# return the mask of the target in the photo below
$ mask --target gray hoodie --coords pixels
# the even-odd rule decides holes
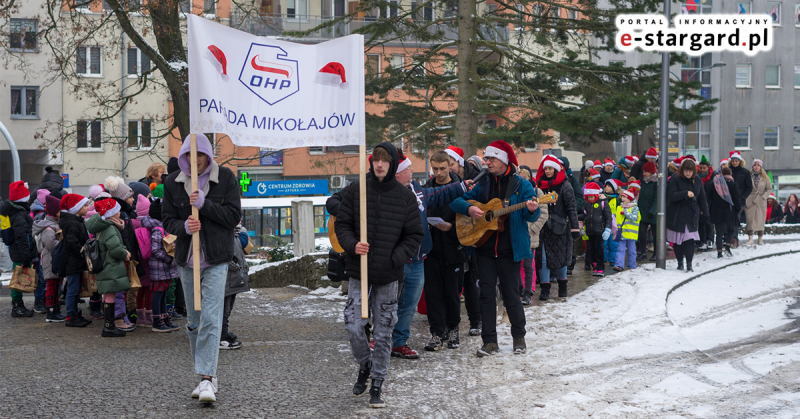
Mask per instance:
[[[58,223],[54,217],[47,216],[41,220],[34,221],[32,228],[32,233],[35,239],[38,251],[41,252],[41,264],[44,278],[47,279],[59,278],[52,273],[51,258],[51,252],[58,243],[57,234],[60,230]]]

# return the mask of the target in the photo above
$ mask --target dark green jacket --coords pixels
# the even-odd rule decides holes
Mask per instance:
[[[104,259],[103,270],[96,275],[97,286],[99,294],[114,293],[130,289],[130,283],[128,279],[127,272],[124,262],[127,256],[127,250],[123,244],[121,233],[110,221],[103,220],[99,214],[95,214],[86,223],[88,232],[96,236],[99,243],[100,251]]]
[[[657,182],[647,182],[641,181],[641,188],[638,201],[638,205],[641,216],[641,223],[648,223],[655,224],[657,219]]]

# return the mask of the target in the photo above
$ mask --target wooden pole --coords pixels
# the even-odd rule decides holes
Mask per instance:
[[[368,239],[367,236],[367,208],[366,185],[366,146],[363,144],[359,146],[359,187],[360,241],[366,243]],[[368,255],[362,255],[360,259],[361,302],[362,319],[367,319],[369,315],[368,298]]]
[[[200,241],[199,232],[194,232],[192,236],[193,266],[194,294],[194,309],[198,311],[201,310],[200,260]],[[192,191],[196,191],[198,187],[197,158],[197,149],[196,134],[190,134],[190,141],[191,186]],[[195,220],[199,220],[199,212],[197,208],[192,205],[192,216]]]

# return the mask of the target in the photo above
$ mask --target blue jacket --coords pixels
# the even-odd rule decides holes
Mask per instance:
[[[463,183],[455,183],[433,188],[424,188],[416,180],[412,180],[411,185],[408,187],[415,193],[420,209],[420,215],[424,232],[424,237],[417,251],[408,262],[418,262],[423,260],[433,247],[432,239],[427,220],[427,208],[433,208],[442,207],[449,204],[454,200],[464,194]]]
[[[514,260],[518,262],[533,257],[530,247],[530,237],[528,233],[528,222],[536,222],[541,214],[539,208],[532,214],[526,209],[510,213],[510,230],[512,234],[512,245],[514,256]],[[484,203],[488,202],[489,177],[485,177],[469,192],[454,200],[450,205],[455,212],[466,215],[469,207],[473,205],[467,200],[474,200]],[[533,198],[535,192],[531,183],[514,174],[514,188],[509,202],[509,206],[524,202]]]

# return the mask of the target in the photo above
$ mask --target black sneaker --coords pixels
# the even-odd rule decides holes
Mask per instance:
[[[66,317],[60,313],[59,306],[54,306],[52,307],[48,307],[48,312],[46,316],[46,322],[51,323],[60,323],[65,321]]]
[[[32,317],[35,311],[27,309],[22,301],[18,302],[19,303],[12,302],[12,306],[11,317]]]
[[[45,304],[44,300],[35,300],[34,305],[34,312],[37,314],[43,314],[47,313],[47,308]]]
[[[443,347],[443,342],[441,337],[434,334],[432,334],[431,338],[427,345],[423,348],[427,351],[438,351],[442,349]]]
[[[722,252],[718,251],[717,254],[717,258],[723,258],[723,256]]]
[[[731,246],[729,245],[725,245],[724,247],[725,255],[729,257],[733,257],[733,255],[731,251]]]
[[[91,321],[85,319],[75,314],[68,318],[65,322],[65,326],[68,327],[85,327],[92,323],[91,322]]]
[[[479,322],[470,326],[469,335],[472,336],[480,336],[482,332],[482,324],[483,323]]]
[[[573,275],[573,269],[568,268],[567,273],[567,275]]]
[[[531,295],[524,293],[522,299],[522,304],[523,306],[527,306],[531,304]]]
[[[367,361],[367,363],[359,368],[359,372],[358,374],[356,383],[354,384],[353,391],[354,396],[362,396],[366,392],[367,386],[367,381],[369,377],[371,370],[371,361]]]
[[[523,354],[526,352],[526,345],[524,337],[517,337],[513,338],[513,345],[514,355]]]
[[[372,379],[372,385],[370,391],[370,398],[369,407],[374,408],[382,408],[386,407],[386,402],[381,398],[383,379]]]
[[[477,351],[476,356],[481,357],[490,356],[499,353],[499,347],[497,343],[486,343]]]
[[[452,349],[456,349],[460,346],[459,333],[458,329],[454,329],[450,331],[449,336],[448,345],[447,343],[448,348]]]
[[[221,340],[219,349],[222,350],[231,350],[238,349],[242,347],[242,343],[240,341],[232,340]]]

